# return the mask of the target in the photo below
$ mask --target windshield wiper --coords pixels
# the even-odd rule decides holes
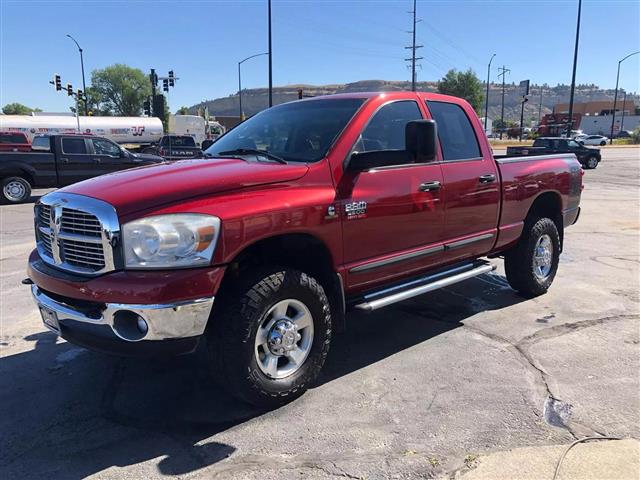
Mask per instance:
[[[255,149],[240,148],[221,152],[218,153],[219,156],[244,155],[252,155],[250,154],[260,155],[275,161],[282,164],[287,164],[287,162],[282,158],[276,155],[263,150]]]

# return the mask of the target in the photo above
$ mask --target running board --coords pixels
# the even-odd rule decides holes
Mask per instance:
[[[496,269],[496,265],[484,261],[468,265],[466,267],[459,267],[401,285],[381,291],[372,293],[364,296],[364,302],[355,305],[355,308],[367,311],[373,311],[404,300],[466,280],[485,273],[488,273]],[[411,286],[419,283],[419,285],[412,287]]]

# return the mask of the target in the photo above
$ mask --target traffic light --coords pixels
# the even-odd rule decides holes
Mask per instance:
[[[72,84],[67,84],[66,87],[66,89],[68,96],[72,96],[74,92],[73,93],[73,89]]]
[[[56,90],[57,91],[63,90],[62,89],[61,80],[61,76],[57,74],[55,74],[54,77],[54,83]]]
[[[79,89],[78,88],[77,95],[78,100],[86,100],[84,96],[83,90]]]
[[[172,70],[168,72],[168,75],[169,79],[168,80],[170,88],[175,86],[175,79],[173,70]]]
[[[163,91],[168,92],[169,90],[169,83],[168,79],[163,79]]]
[[[158,78],[155,72],[155,69],[151,69],[150,78],[151,83],[153,86],[157,86],[158,82]]]
[[[144,100],[143,106],[144,114],[148,116],[151,116],[151,103],[149,99],[148,98],[145,102]]]

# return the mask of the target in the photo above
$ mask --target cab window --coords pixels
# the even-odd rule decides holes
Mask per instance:
[[[464,111],[459,105],[452,103],[432,101],[428,101],[427,104],[433,118],[436,122],[437,126],[438,135],[444,161],[449,161],[475,159],[482,157],[476,135],[470,120]]]
[[[361,152],[387,150],[405,150],[405,129],[406,125],[409,121],[422,119],[422,115],[416,102],[414,101],[398,101],[382,106],[374,115],[360,136],[354,148],[354,151]]]
[[[103,139],[92,139],[93,146],[95,154],[100,155],[106,155],[110,156],[119,157],[120,155],[120,148],[115,144],[107,140]]]
[[[62,149],[63,153],[68,154],[86,154],[87,152],[86,146],[84,138],[62,138]]]

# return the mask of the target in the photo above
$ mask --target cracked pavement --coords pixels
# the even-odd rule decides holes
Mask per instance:
[[[369,314],[351,314],[347,333],[336,336],[320,383],[295,403],[264,414],[227,396],[210,381],[201,352],[192,356],[158,360],[119,359],[89,352],[61,341],[44,329],[25,286],[20,285],[32,239],[31,205],[0,206],[0,477],[5,478],[156,478],[160,477],[245,479],[308,478],[393,478],[412,479],[464,475],[477,456],[515,448],[567,444],[588,434],[640,438],[640,264],[640,149],[603,149],[603,161],[596,171],[586,171],[580,222],[566,230],[565,248],[556,280],[548,294],[532,300],[521,299],[505,283],[501,261],[496,272]]]

